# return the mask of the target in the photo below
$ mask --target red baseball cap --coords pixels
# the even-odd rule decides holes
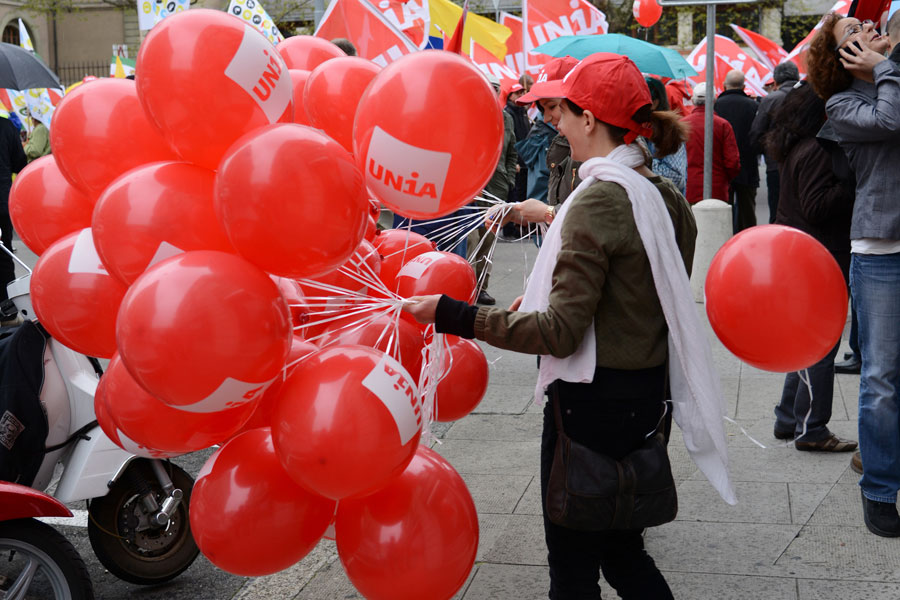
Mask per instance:
[[[535,84],[556,80],[560,80],[568,74],[580,61],[570,56],[565,57],[555,58],[546,64],[540,73]],[[538,99],[532,92],[528,92],[515,101],[517,104],[524,105],[530,104]]]
[[[537,98],[566,98],[583,109],[588,110],[600,121],[629,130],[625,138],[626,143],[631,143],[638,135],[649,136],[652,131],[649,123],[639,123],[633,120],[635,113],[644,106],[652,104],[649,89],[639,70],[628,57],[610,53],[595,53],[582,60],[562,79],[533,84],[530,94]]]
[[[523,86],[517,83],[512,85],[509,91],[509,93],[513,93],[518,92],[524,90]]]

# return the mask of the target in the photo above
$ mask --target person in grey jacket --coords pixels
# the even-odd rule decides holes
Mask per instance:
[[[761,100],[756,116],[751,126],[749,138],[752,146],[759,152],[763,152],[762,138],[771,128],[771,116],[775,110],[784,100],[787,94],[799,80],[799,72],[796,64],[789,61],[778,64],[773,71],[773,77],[777,88]],[[764,152],[766,167],[766,173],[769,213],[769,223],[774,223],[776,218],[780,187],[778,162],[768,152]]]
[[[811,44],[808,61],[810,83],[826,101],[827,117],[856,175],[857,187],[850,232],[851,246],[850,286],[857,314],[862,363],[859,396],[859,435],[863,472],[860,484],[865,523],[871,532],[884,537],[900,537],[900,518],[896,505],[900,482],[900,204],[897,193],[900,186],[900,69],[883,55],[891,43],[876,32],[871,22],[862,23],[856,18],[833,13],[826,16],[821,29]]]

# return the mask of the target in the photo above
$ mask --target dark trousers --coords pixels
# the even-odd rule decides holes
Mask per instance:
[[[747,185],[732,183],[729,188],[729,194],[732,205],[733,213],[733,234],[736,234],[745,229],[752,227],[756,225],[755,206],[756,187],[752,187]]]
[[[7,285],[15,279],[15,266],[12,257],[4,251],[0,250],[0,301],[8,299]],[[2,202],[0,205],[0,230],[2,230],[2,243],[8,250],[12,251],[13,229],[9,212],[8,202]]]
[[[553,406],[554,401],[560,403],[564,431],[572,439],[594,450],[619,459],[643,444],[646,435],[658,428],[664,411],[665,369],[665,365],[656,368],[631,371],[598,368],[592,384],[576,384],[558,381],[550,386],[548,403],[545,407],[541,453],[541,482],[544,523],[551,583],[549,594],[550,600],[595,600],[601,598],[599,583],[600,573],[624,600],[656,600],[673,598],[667,583],[644,548],[642,530],[603,531],[599,532],[573,530],[556,525],[548,520],[544,501],[557,435]]]
[[[838,343],[825,357],[807,369],[809,380],[812,387],[812,408],[810,413],[810,390],[801,380],[797,372],[788,373],[785,378],[781,400],[775,409],[775,429],[780,432],[793,432],[796,437],[801,437],[804,419],[809,412],[806,428],[806,434],[802,436],[802,441],[819,441],[829,436],[827,425],[832,415],[834,379],[834,359],[840,344]]]
[[[780,174],[778,170],[767,170],[766,174],[769,214],[769,224],[773,224],[775,222],[780,193]]]

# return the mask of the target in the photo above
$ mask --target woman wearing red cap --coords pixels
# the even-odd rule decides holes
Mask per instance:
[[[566,435],[583,445],[618,460],[644,444],[645,438],[666,426],[667,372],[674,402],[674,413],[695,461],[729,503],[735,500],[728,477],[721,399],[708,345],[694,304],[686,272],[693,256],[696,228],[689,206],[672,184],[644,167],[644,154],[634,142],[640,134],[649,138],[663,151],[682,142],[686,134],[676,114],[652,111],[649,91],[639,71],[628,58],[611,54],[595,54],[582,61],[562,80],[535,84],[531,92],[545,98],[563,98],[560,129],[570,142],[573,160],[584,161],[578,172],[583,180],[561,207],[548,230],[524,294],[509,310],[472,306],[445,296],[415,297],[406,309],[422,322],[434,322],[439,332],[481,339],[497,347],[542,355],[536,393],[550,396],[544,414],[541,465],[542,494],[544,498],[556,441],[555,406],[559,406]],[[550,599],[600,598],[599,571],[625,599],[672,599],[668,585],[643,547],[642,530],[585,531],[566,528],[549,521],[545,506],[544,519],[551,582]]]

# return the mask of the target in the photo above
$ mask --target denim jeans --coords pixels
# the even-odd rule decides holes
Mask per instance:
[[[660,426],[666,378],[664,366],[633,371],[598,368],[591,384],[555,382],[548,388],[550,399],[545,406],[541,452],[541,484],[543,506],[557,437],[553,403],[560,402],[564,430],[570,438],[596,451],[601,452],[618,460],[644,443],[645,435]],[[622,599],[629,600],[667,600],[673,597],[664,578],[644,549],[642,530],[590,531],[573,530],[554,524],[549,520],[544,506],[544,523],[551,583],[548,597],[552,600],[600,600],[599,578],[601,573]]]
[[[864,470],[859,484],[866,498],[876,501],[895,503],[900,484],[900,391],[900,253],[885,255],[852,254],[850,281],[858,319],[859,343],[862,361],[859,398],[859,442]]]
[[[775,409],[775,429],[780,432],[794,432],[796,438],[800,439],[807,413],[809,413],[809,418],[806,423],[806,431],[801,441],[813,442],[825,439],[830,433],[827,426],[832,414],[834,379],[834,359],[840,345],[839,341],[822,359],[807,369],[813,396],[812,407],[810,412],[810,397],[809,388],[801,380],[797,372],[788,373],[785,378],[781,401]]]

